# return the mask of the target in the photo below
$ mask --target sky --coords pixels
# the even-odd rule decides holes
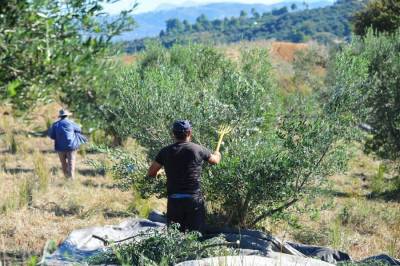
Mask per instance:
[[[232,2],[249,3],[247,4],[253,3],[272,4],[284,1],[282,0],[137,0],[139,6],[135,9],[134,13],[141,13],[151,11],[163,5],[174,5],[178,6],[180,5],[184,5],[188,3],[193,3],[193,5],[200,4],[204,4],[216,2],[220,3],[221,2]],[[136,0],[121,0],[116,3],[112,4],[106,4],[104,7],[106,12],[111,14],[115,14],[122,10],[131,8]]]

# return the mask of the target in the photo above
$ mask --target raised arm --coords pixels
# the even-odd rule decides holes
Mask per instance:
[[[209,163],[214,165],[219,163],[221,159],[221,153],[218,151],[216,151],[212,154],[211,155],[208,160]]]

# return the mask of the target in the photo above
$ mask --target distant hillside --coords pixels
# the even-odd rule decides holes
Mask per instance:
[[[257,10],[250,13],[242,11],[239,16],[229,18],[209,20],[205,15],[198,17],[194,23],[177,19],[172,19],[168,20],[166,29],[160,32],[159,37],[153,38],[147,38],[131,41],[127,43],[127,52],[133,52],[142,49],[146,40],[156,40],[161,42],[164,46],[169,47],[176,43],[186,44],[187,43],[198,43],[221,44],[238,42],[244,40],[249,41],[271,39],[282,41],[299,42],[303,42],[313,39],[323,43],[326,43],[349,39],[351,36],[351,27],[350,20],[352,16],[356,11],[360,10],[367,0],[339,0],[332,5],[319,8],[301,10],[297,4],[290,7],[284,6],[284,7],[260,14]]]
[[[138,25],[138,27],[131,32],[125,33],[117,38],[116,40],[128,41],[140,38],[158,36],[161,30],[165,29],[167,20],[174,18],[176,18],[182,21],[186,20],[190,23],[194,23],[199,16],[203,14],[210,20],[221,19],[228,17],[238,16],[242,10],[248,13],[253,9],[260,14],[284,7],[285,6],[290,7],[294,2],[299,9],[323,7],[331,5],[334,0],[311,0],[306,1],[294,0],[288,0],[280,3],[270,5],[256,4],[228,3],[216,3],[203,5],[176,7],[170,5],[152,12],[138,14],[133,16]]]

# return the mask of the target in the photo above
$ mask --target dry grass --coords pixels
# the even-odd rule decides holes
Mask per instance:
[[[306,52],[312,50],[318,51],[320,53],[327,53],[326,48],[323,47],[315,43],[298,43],[300,44],[286,42],[268,41],[257,41],[253,42],[241,42],[236,44],[222,45],[217,48],[232,60],[237,61],[240,59],[242,50],[259,48],[268,50],[271,63],[273,67],[273,73],[278,83],[280,88],[282,88],[284,93],[291,93],[297,91],[307,94],[311,92],[311,89],[303,81],[296,78],[293,66],[293,62],[300,52]],[[316,78],[321,82],[323,81],[326,74],[326,68],[316,65],[310,70],[310,75]]]
[[[240,51],[243,49],[260,48],[264,48],[269,49],[271,57],[276,60],[282,60],[288,62],[292,62],[294,58],[297,51],[305,50],[309,48],[311,44],[305,43],[292,43],[288,42],[266,41],[256,41],[250,42],[244,41],[235,44],[221,45],[217,47],[220,50],[229,58],[233,60],[238,60],[240,57]],[[132,64],[137,61],[138,55],[134,54],[133,55],[125,54],[118,59],[125,64]]]
[[[136,202],[132,192],[123,192],[116,188],[111,177],[98,175],[85,163],[85,159],[106,159],[100,154],[91,154],[77,155],[77,179],[72,181],[64,179],[57,154],[53,152],[53,143],[49,138],[35,137],[28,132],[46,130],[49,119],[55,121],[59,107],[56,103],[48,106],[38,108],[30,118],[14,118],[10,115],[0,115],[0,122],[0,194],[0,252],[27,254],[40,254],[47,240],[52,239],[58,242],[62,241],[72,230],[83,227],[110,224],[119,224],[128,215],[132,215],[132,202]],[[163,210],[165,204],[154,200],[138,211],[144,213],[154,207]],[[18,147],[15,155],[9,151],[10,140],[9,136],[14,136]],[[133,148],[134,144],[130,143],[128,148]]]
[[[9,128],[18,128],[26,131],[45,128],[49,112],[43,110],[37,112],[43,117],[31,117],[31,123],[7,116],[0,117],[0,131],[4,132],[0,137],[0,180],[2,184],[0,188],[0,210],[2,217],[0,221],[0,250],[4,252],[13,252],[40,253],[47,240],[51,239],[60,242],[74,229],[90,226],[109,224],[117,224],[126,218],[127,214],[134,212],[144,217],[153,206],[165,211],[165,203],[154,199],[148,201],[141,199],[132,192],[122,192],[113,186],[113,181],[110,177],[97,175],[83,161],[87,159],[107,160],[102,155],[89,153],[78,156],[77,179],[73,181],[67,181],[62,176],[57,155],[52,153],[53,143],[49,138],[31,137],[25,134],[15,134]],[[265,224],[272,233],[284,239],[310,244],[330,246],[348,252],[356,259],[384,252],[400,258],[400,201],[386,199],[370,197],[373,187],[374,178],[377,174],[381,162],[364,155],[358,146],[356,156],[350,163],[350,170],[344,175],[337,175],[330,178],[331,184],[325,193],[310,203],[310,208],[317,209],[303,214],[295,214],[300,228],[295,228],[283,222],[270,222]],[[17,145],[24,148],[18,149],[16,155],[9,152],[7,134],[14,134],[17,138]],[[138,148],[137,143],[130,141],[126,144],[128,150]],[[55,111],[58,107],[48,106]],[[331,207],[321,208],[327,204]],[[7,123],[7,128],[2,127]]]
[[[243,49],[261,48],[270,50],[270,55],[273,61],[279,61],[292,62],[294,58],[297,51],[302,51],[308,49],[310,46],[310,44],[302,43],[299,44],[286,42],[268,41],[260,41],[248,42],[244,41],[239,43],[234,44],[222,45],[217,48],[222,51],[227,57],[233,60],[238,60],[240,57],[240,51]]]
[[[325,210],[296,215],[300,228],[287,228],[284,232],[279,229],[271,231],[278,235],[285,234],[286,238],[307,244],[329,246],[349,253],[355,260],[382,253],[386,253],[398,258],[400,257],[400,202],[395,199],[371,198],[372,184],[380,166],[381,162],[365,155],[358,149],[356,156],[350,163],[350,169],[345,175],[337,175],[330,178],[331,182],[326,192],[313,201],[309,208],[321,209],[325,205],[331,205]]]
[[[120,59],[123,64],[129,65],[135,63],[137,60],[137,55],[132,55],[126,54],[122,56],[121,57]]]

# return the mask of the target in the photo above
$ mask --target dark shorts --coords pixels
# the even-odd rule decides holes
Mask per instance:
[[[196,196],[192,198],[178,198],[180,199],[172,198],[168,198],[167,209],[167,219],[168,225],[172,223],[180,223],[180,231],[184,232],[187,231],[196,231],[203,232],[205,223],[205,216],[206,212],[203,198],[200,196]]]

